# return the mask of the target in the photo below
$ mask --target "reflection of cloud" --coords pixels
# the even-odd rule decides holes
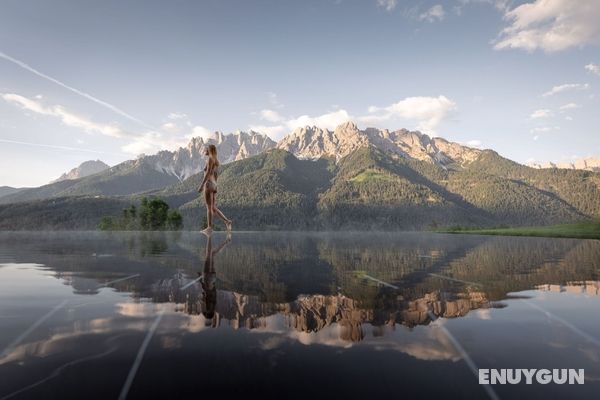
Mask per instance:
[[[490,309],[487,309],[483,308],[475,311],[475,316],[482,320],[491,320],[491,313]]]
[[[375,342],[365,342],[371,345],[377,350],[394,350],[411,356],[420,360],[448,360],[457,361],[461,358],[444,332],[444,331],[438,327],[446,322],[439,319],[427,326],[420,326],[413,330],[409,330],[402,327],[387,333],[385,337]]]
[[[47,337],[17,346],[8,354],[0,360],[0,365],[25,359],[29,357],[45,357],[56,354],[72,351],[76,352],[80,351],[80,344],[77,339],[86,335],[106,335],[120,331],[146,332],[149,327],[149,321],[161,311],[177,317],[182,317],[186,320],[194,321],[200,319],[204,321],[203,317],[184,315],[175,312],[175,304],[171,303],[116,303],[116,317],[97,318],[62,327],[60,333],[54,333]],[[161,333],[181,334],[182,330],[186,331],[184,322],[180,324],[161,324],[160,329]],[[168,339],[166,343],[176,344],[173,340]],[[190,333],[194,330],[187,329]]]
[[[175,303],[154,303],[142,302],[140,303],[119,303],[115,304],[116,309],[116,313],[123,316],[132,317],[150,317],[155,316],[158,311],[164,310],[170,312],[174,312],[175,308]]]
[[[181,348],[182,346],[182,339],[180,336],[166,335],[165,335],[160,338],[161,347],[164,349],[172,349]]]
[[[337,347],[349,348],[353,343],[342,339],[343,327],[341,324],[337,323],[328,326],[316,332],[307,332],[292,330],[287,335],[289,338],[297,341],[305,345],[311,345],[316,344]]]
[[[180,323],[179,328],[190,333],[197,333],[203,330],[210,328],[209,326],[206,326],[206,318],[202,315],[187,315],[188,318],[183,319]]]
[[[385,335],[374,338],[372,335],[361,343],[361,346],[366,346],[378,351],[397,351],[411,356],[420,360],[448,360],[457,361],[461,358],[444,332],[437,326],[443,324],[445,320],[438,320],[428,326],[423,326],[410,330],[401,325],[380,327],[375,327],[369,324],[364,324],[363,328],[367,331],[375,329],[386,329]],[[272,336],[261,342],[261,349],[266,350],[273,350],[289,343],[297,342],[307,345],[320,345],[344,348],[353,347],[353,343],[341,338],[345,327],[341,324],[335,323],[315,332],[292,331]]]
[[[79,351],[79,344],[76,339],[85,335],[105,335],[118,330],[125,330],[141,332],[145,332],[149,326],[145,320],[130,321],[117,319],[113,318],[100,318],[71,325],[71,330],[53,334],[46,338],[16,346],[10,353],[0,360],[0,365],[19,361],[29,357],[44,357],[69,351]]]

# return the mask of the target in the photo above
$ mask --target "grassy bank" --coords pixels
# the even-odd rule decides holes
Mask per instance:
[[[483,229],[478,228],[464,227],[457,226],[439,230],[436,232],[470,234],[495,235],[516,236],[550,237],[563,238],[573,238],[600,239],[600,221],[591,221],[572,224],[567,224],[547,226],[531,227],[507,227]]]

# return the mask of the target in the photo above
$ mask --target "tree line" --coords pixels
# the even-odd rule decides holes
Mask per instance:
[[[139,209],[133,204],[128,207],[123,209],[120,216],[107,216],[103,217],[99,225],[100,230],[141,230],[145,231],[166,230],[181,230],[183,227],[183,217],[177,210],[171,209],[165,201],[159,198],[143,198],[139,207]]]

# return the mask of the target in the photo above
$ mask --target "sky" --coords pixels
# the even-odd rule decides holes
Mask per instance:
[[[299,126],[314,125],[330,129],[350,119],[362,127],[407,128],[479,148],[490,148],[517,162],[548,161],[563,162],[600,153],[600,0],[450,0],[446,1],[358,0],[232,0],[176,1],[3,0],[0,16],[0,184],[18,187],[43,185],[86,160],[99,159],[111,165],[163,149],[174,150],[196,136],[208,137],[215,131],[229,132],[255,130],[278,140]]]

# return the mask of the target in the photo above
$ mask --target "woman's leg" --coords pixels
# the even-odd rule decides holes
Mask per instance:
[[[205,188],[205,200],[207,212],[207,229],[210,228],[212,229],[212,220],[213,216],[212,205],[212,198],[214,193],[207,188]]]
[[[217,208],[216,203],[216,193],[213,193],[212,200],[212,210],[218,217],[222,219],[225,224],[226,224],[228,229],[230,229],[230,227],[231,221]]]

